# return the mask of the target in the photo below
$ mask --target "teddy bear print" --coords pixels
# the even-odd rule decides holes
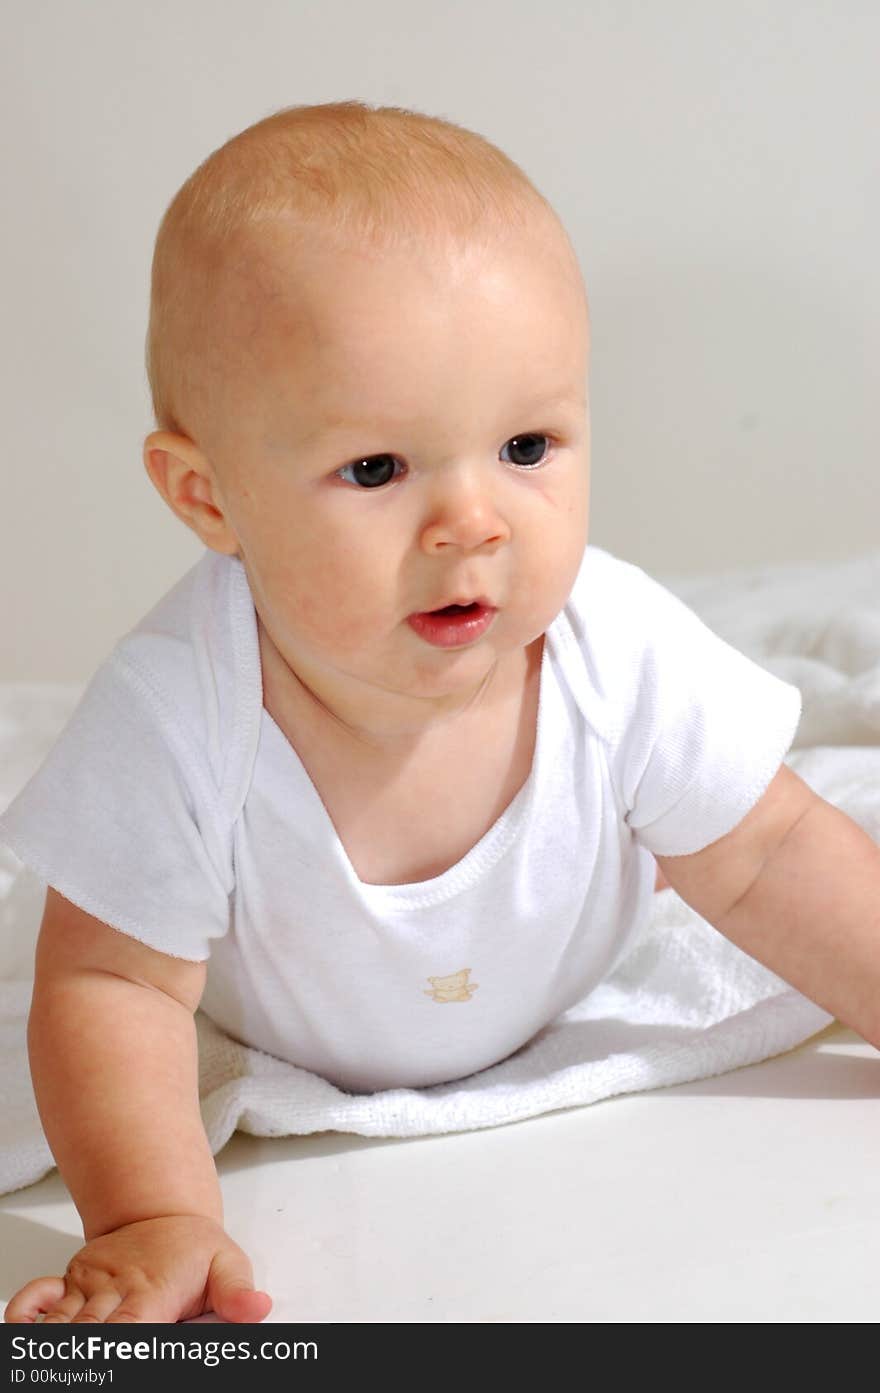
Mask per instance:
[[[432,983],[432,990],[425,989],[425,994],[430,996],[433,1000],[440,1003],[462,1001],[468,1001],[477,989],[478,984],[472,984],[467,981],[471,968],[466,968],[446,976],[429,976],[427,980]]]

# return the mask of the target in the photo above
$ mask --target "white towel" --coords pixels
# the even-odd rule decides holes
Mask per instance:
[[[348,1094],[318,1076],[226,1038],[201,1012],[197,1013],[202,1114],[213,1153],[220,1150],[236,1128],[257,1135],[290,1135],[332,1130],[371,1136],[411,1136],[490,1127],[624,1093],[691,1081],[760,1061],[793,1048],[831,1023],[834,1018],[731,944],[668,889],[655,896],[652,919],[612,977],[504,1061],[464,1079],[427,1088],[386,1090],[369,1095]],[[801,688],[805,704],[798,736],[786,762],[821,795],[845,811],[880,844],[880,558],[879,553],[850,562],[759,567],[705,577],[664,579],[718,633],[764,666]],[[38,1181],[54,1164],[38,1118],[27,1066],[25,1035],[34,945],[46,886],[5,847],[0,851],[0,1193]],[[83,685],[0,683],[0,806],[5,806],[37,766],[81,695]]]

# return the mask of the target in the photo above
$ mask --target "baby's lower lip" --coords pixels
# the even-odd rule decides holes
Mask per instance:
[[[445,648],[460,646],[474,641],[486,632],[498,611],[493,607],[475,604],[462,613],[447,614],[440,612],[426,612],[410,615],[407,622],[419,636],[432,645]]]

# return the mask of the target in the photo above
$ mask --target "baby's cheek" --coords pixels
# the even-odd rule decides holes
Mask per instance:
[[[290,621],[308,642],[323,649],[343,653],[363,651],[379,631],[380,617],[378,601],[368,583],[357,584],[339,571],[317,568],[307,587],[300,587],[289,612]]]

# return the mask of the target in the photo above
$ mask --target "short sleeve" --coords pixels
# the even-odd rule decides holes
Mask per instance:
[[[655,855],[685,855],[703,849],[733,829],[756,803],[772,781],[794,739],[801,714],[801,693],[720,638],[681,600],[637,567],[619,562],[621,581],[616,604],[611,606],[619,651],[613,681],[608,688],[618,718],[613,722],[612,769],[628,823],[638,841]]]
[[[229,926],[231,884],[222,820],[208,777],[199,765],[196,743],[189,744],[170,707],[125,660],[112,652],[95,674],[69,720],[40,767],[0,817],[0,839],[45,882],[88,913],[162,953],[198,962],[209,957],[211,940],[224,934]]]

